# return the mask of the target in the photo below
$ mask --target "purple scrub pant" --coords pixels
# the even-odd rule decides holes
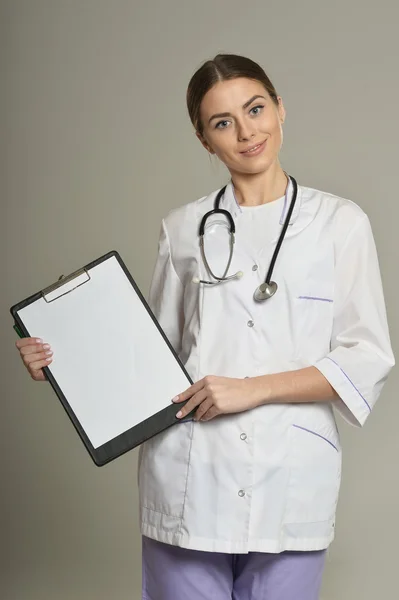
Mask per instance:
[[[294,552],[288,551],[278,554],[251,552],[247,554],[228,554],[190,550],[158,542],[143,536],[142,541],[142,556],[143,574],[142,600],[318,600],[321,583],[326,551],[308,551]]]

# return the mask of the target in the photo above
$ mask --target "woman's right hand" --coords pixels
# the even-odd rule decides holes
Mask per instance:
[[[41,340],[37,338],[22,338],[15,343],[20,353],[21,358],[31,377],[36,381],[46,381],[42,368],[49,365],[52,361],[52,352],[49,344],[46,344]]]

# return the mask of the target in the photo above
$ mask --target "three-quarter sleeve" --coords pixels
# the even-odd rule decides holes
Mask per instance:
[[[149,305],[159,323],[177,354],[180,353],[184,320],[183,293],[183,286],[176,272],[172,262],[169,238],[164,219],[162,222],[158,246],[158,254],[154,270],[148,298]]]
[[[334,304],[334,319],[330,353],[314,364],[326,378],[340,397],[335,402],[335,407],[350,424],[357,426],[363,425],[377,400],[389,373],[395,362],[390,342],[383,291],[377,253],[369,220],[365,214],[349,235],[337,258],[336,268]]]

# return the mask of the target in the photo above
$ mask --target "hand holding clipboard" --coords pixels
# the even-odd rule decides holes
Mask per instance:
[[[21,339],[16,342],[16,346],[20,353],[21,358],[32,379],[36,381],[46,381],[46,378],[43,369],[51,364],[53,352],[52,351],[49,344],[47,344],[38,338],[24,338],[22,333],[16,325],[14,325],[14,329]]]

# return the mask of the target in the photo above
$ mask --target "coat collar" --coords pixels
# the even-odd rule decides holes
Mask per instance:
[[[239,218],[243,211],[236,199],[232,182],[230,181],[227,185],[225,192],[220,203],[220,208],[227,209],[232,215],[234,219]],[[291,179],[288,184],[283,207],[280,219],[280,223],[282,226],[287,214],[292,196],[293,186]],[[289,225],[293,225],[296,221],[300,212],[302,201],[302,191],[300,186],[298,184],[298,190],[297,197],[293,212],[290,220]]]

